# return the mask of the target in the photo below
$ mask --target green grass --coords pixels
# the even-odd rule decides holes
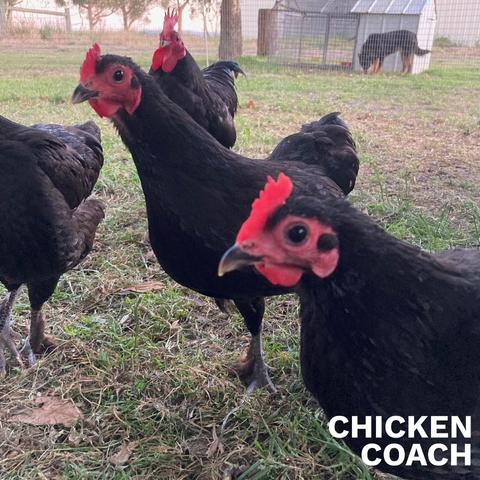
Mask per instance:
[[[299,371],[298,310],[294,296],[270,299],[265,320],[265,352],[278,392],[274,396],[262,391],[245,400],[243,386],[227,371],[249,339],[240,317],[219,315],[211,301],[175,284],[161,271],[148,245],[143,197],[137,175],[129,155],[108,121],[96,119],[102,129],[106,163],[95,191],[108,205],[107,218],[100,227],[95,248],[82,267],[64,276],[46,309],[48,324],[61,347],[26,375],[12,367],[6,379],[0,383],[0,478],[5,479],[231,479],[371,479],[371,474],[347,449],[329,436],[322,412],[303,387]],[[237,80],[241,106],[237,117],[239,153],[260,158],[268,154],[281,138],[328,111],[340,110],[357,139],[362,165],[357,185],[351,197],[356,206],[374,216],[393,234],[431,250],[479,243],[479,205],[480,112],[479,99],[480,70],[466,67],[443,71],[439,66],[420,76],[381,75],[285,73],[257,59],[242,59],[248,77]],[[3,115],[22,123],[46,122],[75,123],[94,117],[88,106],[74,107],[69,103],[85,48],[60,46],[56,49],[25,53],[4,50],[0,55],[0,109]],[[26,426],[8,422],[9,416],[19,407],[30,406],[38,393],[72,398],[85,417],[74,428]],[[125,440],[139,442],[126,465],[114,467],[107,461]],[[15,308],[15,328],[24,334],[28,313],[28,302],[24,293]],[[151,281],[161,282],[163,290],[140,295],[126,292],[129,286]],[[145,67],[151,54],[146,47],[130,54]],[[237,410],[220,431],[225,415],[237,406]]]

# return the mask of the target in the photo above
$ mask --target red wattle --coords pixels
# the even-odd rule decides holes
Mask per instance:
[[[292,287],[298,284],[303,274],[303,270],[292,266],[271,266],[273,265],[266,266],[263,264],[258,264],[254,266],[268,281],[274,285],[279,285],[285,287]]]
[[[164,49],[162,48],[158,48],[154,53],[152,59],[152,63],[151,67],[153,71],[156,71],[162,67],[164,60]]]
[[[177,59],[174,55],[173,52],[168,52],[168,54],[164,56],[164,60],[163,63],[162,68],[164,72],[169,73],[174,69],[177,63]]]

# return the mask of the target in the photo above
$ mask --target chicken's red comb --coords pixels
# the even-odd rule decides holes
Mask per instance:
[[[291,179],[283,173],[279,173],[277,182],[269,175],[266,185],[252,205],[252,209],[249,218],[243,224],[237,236],[237,242],[241,242],[258,233],[264,226],[270,216],[280,207],[285,204],[293,189],[293,185]]]
[[[178,16],[177,12],[173,9],[168,8],[166,12],[164,18],[163,32],[162,32],[164,35],[169,34],[173,31],[175,27],[178,22]]]
[[[80,81],[84,82],[95,73],[96,64],[101,55],[100,46],[95,42],[92,47],[88,50],[83,63],[80,70]]]

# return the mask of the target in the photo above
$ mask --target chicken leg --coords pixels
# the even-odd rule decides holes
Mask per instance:
[[[45,335],[45,323],[42,312],[42,308],[44,304],[50,297],[53,293],[57,285],[59,278],[57,275],[48,279],[44,279],[40,282],[32,282],[28,284],[28,290],[31,308],[31,317],[29,341],[32,349],[36,354],[42,354],[51,352],[56,346],[50,337]]]
[[[15,344],[15,340],[21,339],[20,335],[13,331],[10,324],[12,310],[19,288],[14,289],[9,291],[6,297],[0,306],[0,377],[3,377],[6,373],[6,364],[4,351],[8,350],[19,365],[24,369],[25,365],[21,357],[21,353],[25,354],[28,369],[35,364],[35,358],[29,344],[28,339],[25,343],[23,348],[19,351]]]
[[[267,367],[264,360],[262,345],[262,321],[265,309],[265,302],[263,297],[256,297],[258,298],[243,300],[234,300],[235,304],[242,316],[252,336],[248,350],[243,354],[238,362],[233,367],[241,379],[247,383],[247,394],[251,394],[258,388],[266,387],[271,393],[276,391],[274,386],[270,378]]]

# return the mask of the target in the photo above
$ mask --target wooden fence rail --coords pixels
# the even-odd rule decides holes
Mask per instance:
[[[65,20],[65,26],[66,32],[70,33],[72,31],[72,27],[70,10],[67,6],[63,11],[57,11],[38,9],[34,9],[18,7],[13,7],[7,8],[5,5],[4,0],[0,0],[0,34],[5,33],[6,25],[5,19],[10,15],[6,15],[12,12],[46,15],[59,17],[63,17]]]

